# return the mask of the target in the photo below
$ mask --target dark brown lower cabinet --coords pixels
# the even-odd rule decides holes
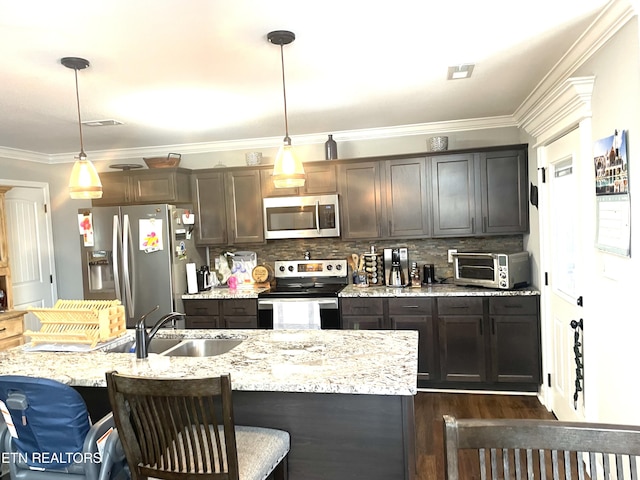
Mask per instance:
[[[436,348],[433,324],[433,310],[435,303],[434,299],[422,297],[414,297],[412,298],[392,298],[388,299],[388,311],[391,329],[396,330],[417,330],[419,334],[418,351],[418,379],[426,381],[436,378],[435,356]]]
[[[186,328],[201,328],[250,329],[258,327],[257,308],[257,299],[231,299],[227,300],[207,299],[194,299],[192,300],[184,300],[186,319]]]
[[[184,300],[184,305],[186,316],[185,324],[187,329],[197,329],[218,328],[219,322],[219,305],[217,300],[193,299],[195,300]]]
[[[487,389],[527,391],[536,391],[541,381],[541,352],[540,341],[539,296],[499,296],[398,297],[342,297],[340,303],[343,329],[374,329],[415,330],[419,332],[418,355],[418,386],[426,388]]]
[[[488,388],[512,388],[520,390],[536,390],[541,381],[541,356],[538,296],[498,296],[480,298],[460,297],[438,298],[438,316],[441,380],[454,384],[480,383]]]
[[[489,298],[489,319],[491,331],[490,339],[491,351],[491,379],[496,382],[505,383],[524,383],[539,384],[541,380],[541,345],[538,310],[538,297],[504,297],[504,298]]]
[[[438,318],[441,380],[448,382],[485,382],[487,378],[486,371],[486,355],[484,331],[483,299],[478,297],[452,297],[448,298],[438,298]]]
[[[352,330],[388,329],[385,312],[384,299],[380,298],[362,297],[364,298],[344,298],[340,299],[341,316],[343,329]]]

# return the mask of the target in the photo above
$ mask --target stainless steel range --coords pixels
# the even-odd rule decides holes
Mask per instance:
[[[318,302],[320,309],[321,329],[340,329],[340,319],[338,294],[348,283],[346,260],[295,260],[293,261],[276,261],[274,265],[275,269],[276,286],[258,295],[258,315],[260,328],[273,328],[273,305],[275,301],[284,302],[308,301],[312,299]]]

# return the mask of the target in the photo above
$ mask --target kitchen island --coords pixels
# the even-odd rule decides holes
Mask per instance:
[[[215,376],[230,372],[233,386],[236,423],[286,429],[291,435],[291,450],[289,458],[289,478],[296,479],[353,478],[382,479],[412,479],[415,473],[413,396],[416,392],[418,334],[414,331],[216,330],[170,330],[160,332],[156,338],[242,338],[243,342],[225,354],[209,357],[178,357],[151,353],[148,359],[138,360],[133,353],[112,353],[118,346],[132,340],[131,332],[108,346],[89,352],[32,352],[19,347],[0,353],[1,373],[51,378],[76,387],[90,404],[106,400],[105,371],[116,370],[123,373],[155,377]]]

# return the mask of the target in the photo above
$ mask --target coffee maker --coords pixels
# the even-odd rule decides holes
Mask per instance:
[[[409,267],[408,248],[404,247],[399,247],[397,248],[385,248],[383,251],[384,269],[385,273],[384,279],[387,286],[396,287],[404,287],[408,285],[410,281],[409,272]]]

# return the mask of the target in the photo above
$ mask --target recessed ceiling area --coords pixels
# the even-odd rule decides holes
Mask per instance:
[[[90,67],[78,73],[83,122],[111,119],[123,124],[84,130],[86,152],[276,138],[284,136],[280,50],[265,38],[270,31],[282,29],[295,32],[297,40],[286,48],[286,77],[289,129],[291,137],[513,114],[529,94],[607,5],[607,0],[538,1],[525,3],[508,0],[426,2],[404,0],[373,6],[365,3],[327,0],[321,2],[236,0],[133,2],[129,0],[52,2],[0,0],[0,43],[3,47],[3,60],[0,66],[0,148],[52,155],[78,152],[78,131],[73,72],[59,64],[62,57],[77,56],[90,60]],[[473,76],[463,81],[446,81],[449,66],[474,63]]]

